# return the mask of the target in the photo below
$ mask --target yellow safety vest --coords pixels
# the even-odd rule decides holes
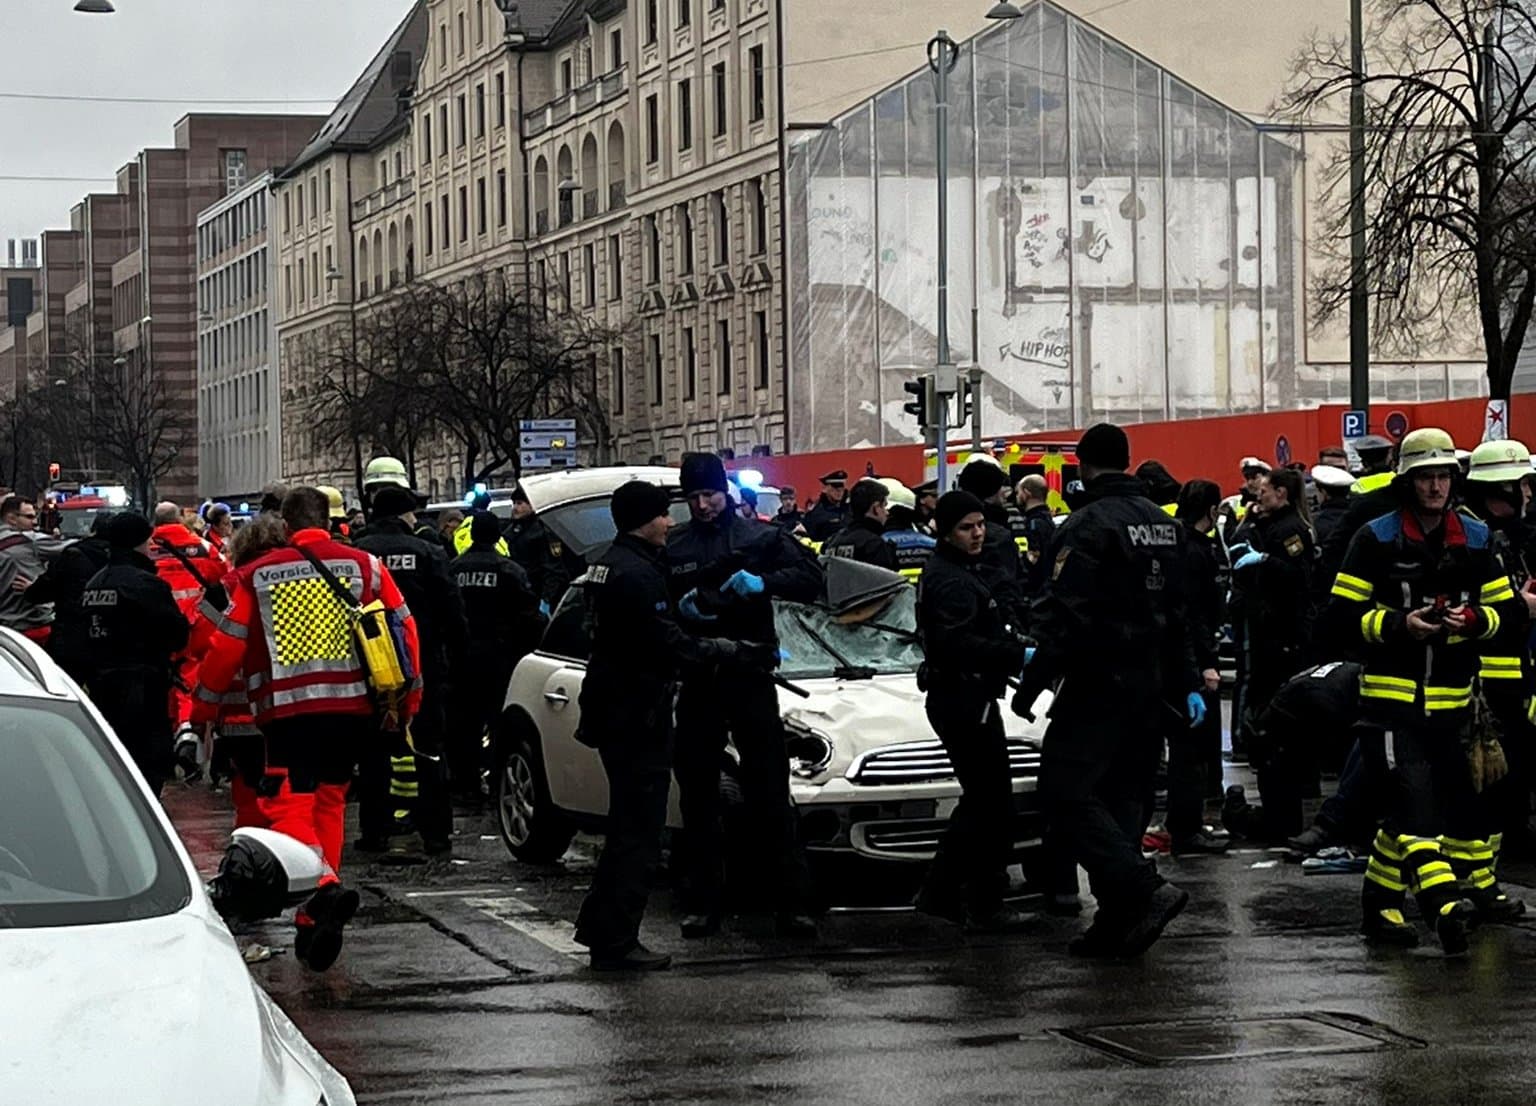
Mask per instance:
[[[1350,487],[1350,494],[1366,494],[1390,485],[1396,475],[1391,472],[1385,472],[1366,475],[1356,480]]]
[[[461,555],[468,551],[472,544],[471,527],[471,519],[465,519],[455,531],[453,541],[455,552]],[[504,538],[499,538],[496,544],[496,551],[503,556],[510,556],[509,548]]]

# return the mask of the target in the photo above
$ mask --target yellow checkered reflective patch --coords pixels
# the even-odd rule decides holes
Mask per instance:
[[[313,577],[277,582],[271,591],[275,660],[281,667],[293,667],[319,660],[344,661],[353,656],[353,638],[350,620],[324,580]]]

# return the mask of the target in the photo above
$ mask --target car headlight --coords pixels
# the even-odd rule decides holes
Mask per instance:
[[[825,770],[832,760],[834,749],[833,742],[826,734],[802,725],[791,723],[786,725],[787,737],[786,745],[792,774],[797,777],[807,779],[815,777]]]

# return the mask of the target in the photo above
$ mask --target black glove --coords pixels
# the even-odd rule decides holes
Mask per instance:
[[[736,642],[731,660],[739,666],[761,672],[771,672],[778,667],[780,661],[779,650],[776,644],[753,642]]]

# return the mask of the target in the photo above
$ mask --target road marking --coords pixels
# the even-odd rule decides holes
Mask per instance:
[[[562,955],[577,958],[585,958],[590,951],[574,939],[575,928],[572,923],[548,915],[534,906],[512,896],[466,896],[462,900],[465,905],[477,909],[497,921]]]
[[[439,898],[458,897],[464,895],[482,895],[491,894],[501,889],[494,887],[486,887],[475,889],[463,889],[409,892],[403,896],[408,899],[421,898]]]

